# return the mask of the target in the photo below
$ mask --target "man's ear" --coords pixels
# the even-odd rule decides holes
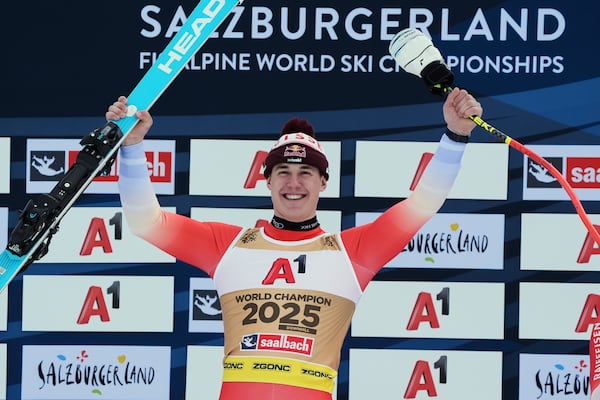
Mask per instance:
[[[327,179],[323,176],[321,176],[321,192],[325,191],[327,187]]]
[[[271,189],[271,174],[267,179],[266,177],[266,182],[268,190],[269,189]]]

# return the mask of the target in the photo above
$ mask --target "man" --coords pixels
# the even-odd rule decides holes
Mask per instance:
[[[179,259],[205,271],[214,281],[220,297],[224,326],[224,371],[220,400],[330,400],[340,360],[340,350],[356,305],[370,280],[387,262],[400,253],[413,236],[441,207],[459,171],[461,158],[470,134],[475,125],[468,117],[482,114],[482,106],[466,91],[455,88],[444,101],[443,110],[447,128],[434,155],[411,196],[394,205],[373,222],[334,234],[326,233],[320,228],[316,215],[319,194],[326,188],[329,175],[327,158],[316,138],[312,126],[307,120],[291,119],[283,128],[280,136],[265,160],[264,172],[271,195],[274,215],[271,223],[261,228],[246,228],[222,223],[197,221],[161,209],[149,181],[142,141],[152,124],[152,118],[147,111],[138,112],[139,123],[126,138],[121,149],[120,193],[125,216],[134,233]],[[118,120],[127,114],[127,98],[121,97],[106,111],[107,120]]]

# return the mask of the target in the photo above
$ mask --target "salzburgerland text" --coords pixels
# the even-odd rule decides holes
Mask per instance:
[[[489,244],[489,237],[486,235],[474,235],[460,230],[454,234],[442,232],[430,234],[432,233],[423,234],[419,233],[412,239],[402,252],[415,252],[425,254],[438,254],[442,253],[449,254],[455,254],[468,252],[471,253],[485,253]]]
[[[235,7],[230,16],[212,37],[224,40],[269,41],[276,43],[293,41],[298,51],[292,54],[283,52],[265,53],[204,53],[196,56],[184,67],[188,71],[243,71],[305,73],[403,73],[391,57],[370,45],[362,50],[356,50],[357,42],[367,43],[374,42],[387,44],[399,30],[407,27],[418,28],[431,38],[431,32],[439,32],[435,42],[446,43],[455,50],[445,51],[445,61],[455,72],[475,74],[522,75],[563,74],[567,63],[560,42],[566,31],[567,19],[559,9],[551,8],[471,9],[461,8],[459,21],[456,16],[457,10],[449,8],[433,9],[422,7],[390,8],[345,8],[341,5],[330,7],[268,7],[256,5],[249,7]],[[141,23],[140,34],[145,39],[170,38],[178,32],[188,17],[180,4],[167,10],[155,5],[145,5],[140,12]],[[507,53],[481,55],[472,44],[496,42],[501,46],[506,43],[517,44]],[[139,69],[144,70],[154,63],[159,53],[154,49],[147,48],[139,52]],[[340,51],[335,55],[326,53],[332,41],[341,42],[335,46]],[[303,48],[297,48],[298,40],[303,40]],[[456,51],[456,44],[466,43]],[[378,54],[368,54],[370,49]]]
[[[132,365],[128,362],[122,366],[110,364],[96,365],[88,365],[69,363],[66,364],[50,362],[46,366],[42,360],[38,365],[38,376],[41,381],[40,391],[47,385],[53,386],[64,385],[82,385],[95,387],[112,386],[141,385],[151,385],[155,378],[155,369],[152,367],[143,367]]]
[[[401,28],[410,27],[422,30],[426,35],[430,36],[429,29],[441,32],[440,41],[469,41],[479,38],[489,41],[504,41],[513,36],[523,41],[532,40],[542,42],[558,40],[563,34],[566,26],[566,17],[557,8],[522,8],[513,10],[501,9],[500,12],[473,7],[470,19],[466,16],[453,17],[451,8],[429,9],[421,7],[409,8],[383,8],[372,10],[365,7],[345,9],[341,6],[335,7],[316,7],[312,9],[305,7],[277,7],[253,6],[251,7],[236,7],[232,12],[232,17],[225,22],[220,34],[213,35],[225,39],[270,39],[279,34],[285,40],[312,39],[337,41],[343,36],[351,40],[362,41],[377,39],[388,42]],[[139,34],[146,38],[172,37],[188,18],[182,6],[178,6],[173,15],[166,15],[158,5],[145,5],[139,13],[144,25]],[[458,22],[457,17],[466,28],[463,32],[449,30],[453,23]],[[535,35],[528,35],[529,30],[535,31]]]

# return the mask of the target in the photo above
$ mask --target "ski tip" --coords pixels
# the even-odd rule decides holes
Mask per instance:
[[[17,276],[18,273],[26,263],[27,256],[18,256],[13,254],[10,250],[6,249],[0,253],[0,293],[2,293],[13,279]]]

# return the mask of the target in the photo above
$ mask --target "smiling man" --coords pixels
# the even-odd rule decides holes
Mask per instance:
[[[171,255],[204,271],[214,280],[220,298],[224,327],[224,346],[223,377],[220,400],[331,400],[340,361],[340,351],[357,303],[369,282],[383,266],[400,252],[417,232],[441,207],[456,178],[469,135],[475,124],[467,117],[482,114],[481,105],[466,91],[455,88],[444,101],[443,112],[447,127],[432,158],[411,195],[388,209],[373,222],[336,233],[326,233],[317,221],[317,207],[320,193],[325,190],[329,176],[327,157],[315,137],[314,129],[308,121],[296,118],[287,122],[265,160],[264,171],[273,204],[272,222],[261,228],[247,228],[223,223],[198,221],[161,209],[149,180],[142,140],[153,123],[148,111],[137,112],[139,123],[127,136],[121,149],[120,193],[124,213],[133,232]],[[107,120],[118,120],[127,114],[127,98],[121,97],[106,111]]]
[[[267,186],[271,192],[275,218],[297,223],[304,223],[311,219],[315,221],[306,226],[316,227],[316,212],[319,199],[319,194],[325,190],[329,176],[328,162],[321,146],[314,137],[314,130],[308,121],[293,117],[282,129],[280,139],[275,143],[266,158],[263,173],[267,180]]]

